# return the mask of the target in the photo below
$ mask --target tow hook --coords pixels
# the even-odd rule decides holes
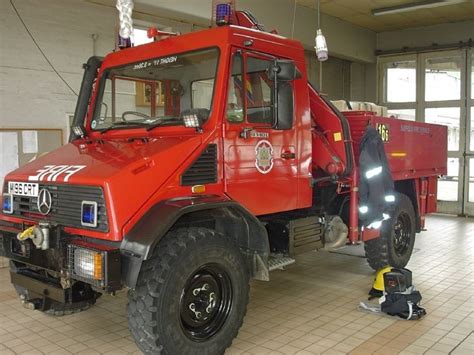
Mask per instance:
[[[32,226],[21,232],[17,234],[17,239],[22,242],[30,238],[38,250],[39,249],[45,250],[49,249],[49,224],[41,221],[38,225]]]

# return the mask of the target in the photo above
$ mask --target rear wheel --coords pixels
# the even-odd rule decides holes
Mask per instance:
[[[143,264],[135,290],[130,290],[128,296],[129,302],[127,308],[129,327],[137,345],[144,353],[157,354],[221,354],[230,346],[242,323],[248,301],[249,275],[245,261],[232,239],[205,228],[185,228],[169,232],[157,247],[155,255]]]
[[[381,228],[381,234],[379,238],[367,241],[364,245],[366,258],[369,264],[374,270],[378,270],[386,266],[390,266],[398,268],[402,268],[406,266],[411,256],[414,246],[416,230],[416,221],[415,212],[411,200],[405,194],[397,194],[397,206],[390,219],[384,222]]]

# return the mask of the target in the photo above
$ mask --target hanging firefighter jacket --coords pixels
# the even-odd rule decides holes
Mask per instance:
[[[392,208],[395,201],[394,184],[386,156],[382,139],[375,128],[368,126],[362,139],[360,145],[359,167],[360,173],[359,196],[359,216],[364,226],[372,227],[371,225],[388,218],[389,214],[385,214]]]

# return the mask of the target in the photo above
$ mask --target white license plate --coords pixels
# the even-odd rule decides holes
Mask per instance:
[[[14,182],[10,181],[9,183],[8,181],[8,193],[15,195],[32,197],[36,197],[38,196],[39,188],[39,184],[37,183],[19,182]]]

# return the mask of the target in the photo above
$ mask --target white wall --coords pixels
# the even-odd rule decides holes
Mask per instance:
[[[0,128],[63,128],[65,141],[68,134],[68,116],[74,112],[76,97],[54,72],[36,47],[18,18],[8,0],[0,0]],[[14,0],[14,4],[39,45],[54,66],[75,91],[79,91],[82,74],[82,65],[92,54],[103,55],[112,50],[114,45],[113,30],[118,18],[114,0]],[[210,23],[211,1],[138,0],[134,16],[136,25],[153,23],[170,27],[177,31],[186,32],[204,27]],[[322,26],[326,35],[331,55],[363,62],[374,62],[375,33],[328,16],[322,15]],[[239,8],[251,10],[267,29],[277,28],[280,34],[291,36],[293,13],[293,2],[289,0],[272,0],[270,7],[269,1],[255,0],[240,0]],[[316,25],[316,13],[310,9],[298,6],[294,37],[300,39],[308,49],[312,50]],[[335,72],[323,78],[327,81],[340,82]],[[94,46],[92,38],[93,34],[98,35]]]
[[[63,128],[65,135],[68,123],[67,114],[74,112],[76,97],[71,91],[56,75],[33,43],[7,0],[0,0],[1,19],[0,24],[0,127]],[[115,17],[107,9],[94,5],[85,4],[80,1],[68,1],[68,6],[64,6],[64,1],[51,0],[43,7],[44,1],[32,0],[18,0],[14,3],[38,43],[52,63],[74,90],[78,93],[82,76],[81,66],[93,52],[92,33],[98,34],[96,49],[98,54],[103,54],[112,49],[114,33],[109,30],[114,26]]]
[[[375,32],[349,23],[325,14],[321,14],[321,27],[327,39],[330,54],[338,57],[361,62],[375,62]],[[276,29],[283,36],[291,37],[294,11],[294,0],[240,0],[236,3],[238,9],[250,11],[257,19],[261,23],[265,25],[266,30]],[[205,26],[210,24],[212,5],[212,0],[188,0],[184,1],[168,0],[135,0],[138,8],[145,6],[158,9],[158,13],[171,18],[188,20]],[[297,4],[294,37],[301,41],[307,49],[313,48],[317,24],[316,11]]]
[[[0,128],[62,128],[66,142],[69,122],[67,117],[75,111],[76,97],[54,72],[36,47],[19,20],[8,0],[0,0]],[[94,48],[92,34],[98,35],[95,46],[96,55],[104,55],[114,49],[114,27],[118,18],[116,8],[86,2],[82,0],[13,0],[16,8],[43,51],[55,67],[77,94],[82,78],[82,65],[93,53]],[[138,19],[173,27],[180,31],[186,32],[192,29],[191,25],[143,14],[137,14]]]
[[[458,43],[460,41],[466,42],[470,39],[474,39],[474,21],[468,21],[413,28],[396,31],[376,33],[376,44],[377,50],[385,50],[400,49],[404,47],[421,47],[430,46],[434,43],[439,44],[437,45]]]

